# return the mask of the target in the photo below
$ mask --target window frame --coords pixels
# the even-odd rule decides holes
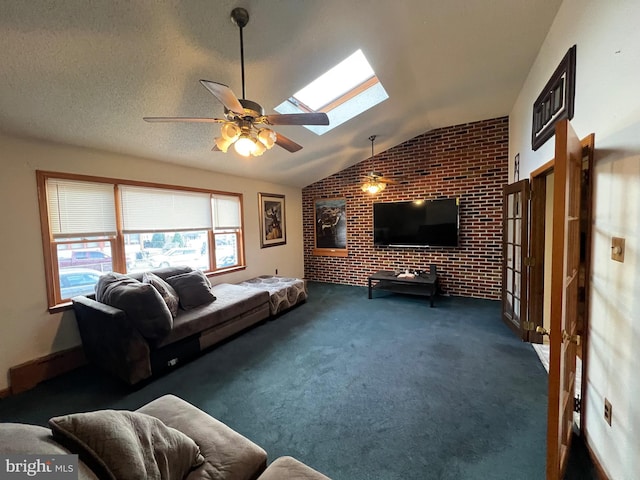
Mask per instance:
[[[114,272],[126,273],[125,235],[123,231],[123,222],[119,186],[123,185],[202,193],[210,194],[211,198],[215,195],[220,195],[238,198],[240,213],[240,226],[232,232],[228,229],[223,233],[235,233],[237,242],[238,264],[228,267],[216,268],[215,243],[216,226],[207,231],[208,250],[210,269],[204,273],[209,277],[246,269],[246,262],[244,236],[244,216],[243,197],[242,193],[224,191],[177,185],[162,184],[150,182],[128,180],[116,178],[36,170],[36,177],[41,230],[48,308],[50,313],[66,310],[71,307],[71,301],[61,298],[57,249],[57,245],[65,243],[83,243],[83,238],[80,234],[75,241],[59,239],[54,239],[49,222],[49,210],[47,200],[47,182],[48,178],[112,184],[114,188],[114,202],[116,213],[116,232],[114,236],[100,236],[100,241],[109,242],[111,246],[112,267]],[[95,237],[90,237],[90,241],[95,241]]]

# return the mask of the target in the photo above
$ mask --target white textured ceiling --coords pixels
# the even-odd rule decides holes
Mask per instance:
[[[173,0],[0,0],[0,132],[117,152],[300,187],[308,185],[371,156],[370,135],[377,134],[376,154],[431,129],[508,114],[562,0]],[[230,11],[238,5],[249,10],[250,20],[244,31],[246,97],[261,104],[269,114],[278,104],[356,50],[362,49],[391,98],[320,137],[299,126],[281,126],[274,129],[305,147],[292,154],[276,146],[261,157],[245,159],[233,153],[212,152],[213,140],[220,130],[216,124],[148,124],[142,116],[223,116],[223,106],[197,81],[202,78],[227,84],[241,96],[239,31],[230,19]]]

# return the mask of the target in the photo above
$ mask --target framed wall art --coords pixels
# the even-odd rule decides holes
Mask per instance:
[[[575,85],[576,73],[576,44],[569,49],[534,103],[533,108],[532,135],[532,150],[536,150],[546,142],[555,132],[555,124],[562,119],[572,119],[574,114]]]
[[[347,231],[346,198],[323,198],[314,200],[314,221],[315,227],[313,255],[336,256],[346,257],[348,255],[347,244]]]
[[[285,196],[276,194],[259,193],[259,210],[260,224],[261,248],[269,247],[286,244],[285,202]]]

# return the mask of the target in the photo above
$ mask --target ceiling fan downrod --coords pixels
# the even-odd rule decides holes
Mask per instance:
[[[249,15],[247,10],[241,7],[237,7],[232,10],[231,15],[231,19],[233,23],[239,27],[240,37],[240,46],[241,68],[242,95],[242,99],[246,99],[245,92],[245,82],[244,59],[243,36],[243,29],[248,23],[249,19]]]

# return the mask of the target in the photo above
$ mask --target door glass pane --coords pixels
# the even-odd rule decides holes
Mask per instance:
[[[519,217],[518,219],[514,220],[514,243],[518,244],[519,246],[522,242],[522,237],[521,233],[522,225],[522,221]]]
[[[521,247],[518,245],[514,245],[514,258],[513,262],[515,267],[519,269],[520,264],[521,266]]]
[[[511,268],[507,267],[507,271],[506,278],[507,283],[506,288],[507,292],[513,292],[513,271]]]

